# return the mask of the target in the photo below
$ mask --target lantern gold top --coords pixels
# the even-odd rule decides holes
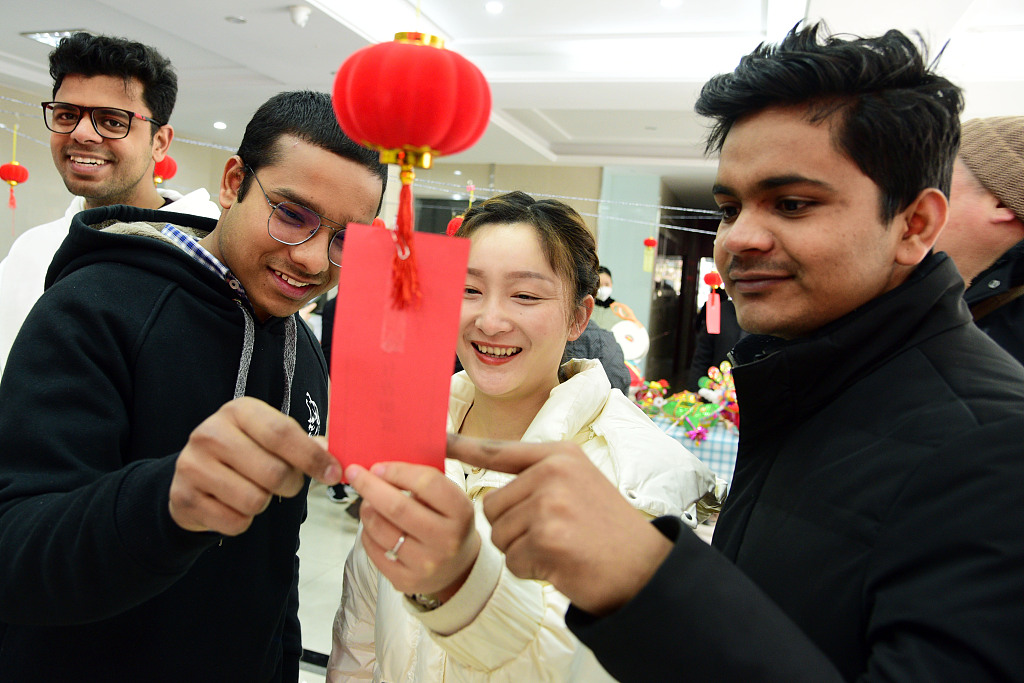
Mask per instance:
[[[444,49],[444,39],[437,36],[419,32],[399,32],[395,34],[395,41],[398,42],[420,44],[427,45],[441,49]]]

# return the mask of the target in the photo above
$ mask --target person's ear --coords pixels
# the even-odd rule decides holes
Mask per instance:
[[[898,265],[913,267],[920,263],[931,250],[947,220],[949,209],[948,201],[943,193],[935,188],[927,188],[921,192],[913,202],[894,219],[892,229],[900,230],[899,241],[896,248],[895,260]]]
[[[238,199],[238,192],[245,175],[245,165],[242,159],[238,155],[234,155],[226,161],[220,185],[219,202],[223,209],[229,209]]]
[[[594,305],[594,297],[588,294],[576,309],[570,322],[569,331],[567,341],[574,341],[580,337],[586,328],[593,311]]]
[[[158,128],[154,134],[152,140],[152,157],[155,164],[163,160],[167,154],[174,135],[173,128],[168,124]]]
[[[1012,210],[997,199],[997,202],[990,215],[993,223],[1008,223],[1017,220],[1017,217]]]

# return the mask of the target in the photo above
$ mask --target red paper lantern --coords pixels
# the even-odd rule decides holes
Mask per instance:
[[[359,144],[379,151],[381,162],[400,164],[402,187],[395,227],[396,249],[393,268],[393,302],[400,309],[419,300],[413,241],[413,217],[411,185],[414,179],[413,167],[430,168],[435,156],[454,154],[470,147],[483,133],[489,120],[491,99],[489,87],[482,73],[470,61],[444,48],[442,39],[425,34],[410,32],[396,34],[394,41],[366,47],[352,54],[340,67],[334,81],[332,101],[336,116],[343,131]]]
[[[29,171],[15,160],[10,163],[4,164],[0,167],[0,179],[6,182],[10,185],[9,205],[11,209],[16,209],[16,201],[14,193],[14,188],[17,184],[26,182],[29,176]]]
[[[394,41],[366,47],[352,54],[338,70],[334,83],[332,101],[339,123],[347,135],[364,146],[380,150],[382,162],[429,168],[434,156],[455,154],[468,148],[483,134],[489,120],[491,101],[489,86],[478,68],[459,54],[444,49],[443,40],[425,33],[397,33]]]
[[[703,279],[705,283],[713,288],[722,286],[723,282],[720,274],[715,271],[711,271],[706,274]]]
[[[642,267],[644,272],[652,272],[655,258],[655,248],[657,245],[657,240],[652,237],[644,238],[643,244],[644,248],[643,263]]]
[[[454,236],[460,227],[464,219],[464,216],[460,215],[452,218],[447,225],[446,230],[446,236]]]
[[[28,170],[18,162],[11,162],[0,166],[0,178],[12,186],[26,182],[29,176]]]
[[[165,155],[163,159],[155,164],[154,169],[154,183],[159,184],[174,177],[177,171],[177,163],[171,156]]]

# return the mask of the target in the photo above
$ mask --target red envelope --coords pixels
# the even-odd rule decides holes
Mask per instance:
[[[368,467],[380,461],[401,461],[434,466],[443,471],[446,441],[446,421],[450,384],[456,358],[456,346],[470,244],[469,240],[426,233],[415,233],[414,247],[421,298],[418,305],[397,309],[392,304],[392,260],[396,247],[390,231],[381,227],[349,224],[346,231],[334,326],[328,440],[329,451],[346,467],[353,463]]]

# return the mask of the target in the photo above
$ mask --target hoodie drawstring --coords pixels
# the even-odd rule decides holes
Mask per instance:
[[[281,412],[287,415],[290,411],[292,385],[296,364],[297,326],[294,315],[287,317],[285,324],[285,339],[283,359],[284,381],[284,388]],[[245,395],[245,390],[254,347],[255,327],[252,317],[242,304],[237,302],[243,314],[245,326],[242,354],[236,379],[234,398],[239,398]]]

